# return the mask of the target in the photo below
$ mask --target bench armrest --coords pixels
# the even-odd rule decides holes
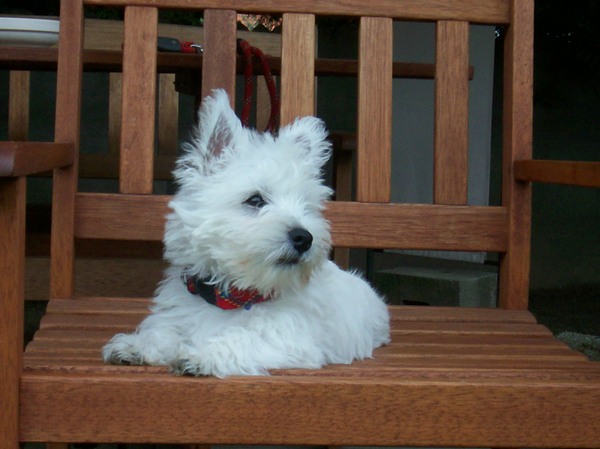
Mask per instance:
[[[75,149],[74,144],[68,143],[40,142],[18,141],[2,141],[0,144],[0,177],[17,177],[40,173],[73,164],[75,156]]]
[[[531,182],[537,182],[559,184],[588,187],[600,187],[600,162],[557,161],[551,160],[516,160],[513,165],[514,178],[518,181]]]

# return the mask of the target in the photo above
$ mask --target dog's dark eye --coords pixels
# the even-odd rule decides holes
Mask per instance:
[[[266,205],[266,201],[264,199],[260,194],[256,193],[244,201],[244,204],[259,209]]]

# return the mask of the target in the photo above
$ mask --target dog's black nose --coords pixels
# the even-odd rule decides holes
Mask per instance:
[[[302,228],[294,228],[287,233],[296,251],[301,254],[309,250],[312,244],[313,238],[312,234],[306,230]]]

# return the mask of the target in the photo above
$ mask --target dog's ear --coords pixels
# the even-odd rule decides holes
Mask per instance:
[[[331,144],[327,139],[327,132],[323,121],[315,117],[308,116],[299,118],[279,131],[279,138],[289,141],[300,148],[312,161],[320,166],[324,165],[330,157],[331,149]]]
[[[227,93],[223,89],[218,89],[213,91],[211,96],[206,97],[202,102],[199,112],[198,118],[199,122],[196,139],[197,143],[196,147],[198,151],[203,152],[202,156],[207,159],[217,156],[226,148],[234,145],[235,141],[242,131],[242,126],[240,121],[231,107]]]

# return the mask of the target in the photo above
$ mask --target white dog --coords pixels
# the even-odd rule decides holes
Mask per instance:
[[[317,368],[329,363],[349,364],[354,360],[371,357],[373,349],[389,341],[389,317],[386,305],[364,280],[354,274],[343,271],[328,259],[331,242],[328,224],[321,213],[332,191],[321,183],[321,169],[331,153],[323,123],[315,117],[304,117],[281,129],[277,137],[244,128],[229,105],[228,96],[222,90],[205,99],[200,110],[199,127],[178,163],[175,173],[180,189],[171,202],[164,239],[165,257],[171,265],[157,291],[151,313],[133,334],[118,334],[103,348],[105,361],[121,364],[170,365],[177,374],[226,376],[267,374],[270,368]]]

